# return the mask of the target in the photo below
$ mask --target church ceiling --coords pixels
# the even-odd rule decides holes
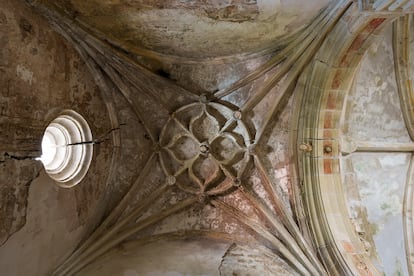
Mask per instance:
[[[346,1],[319,1],[312,7],[291,1],[275,1],[230,1],[225,5],[218,1],[55,1],[38,0],[29,2],[77,52],[87,67],[101,93],[102,105],[90,108],[88,121],[105,121],[104,126],[92,128],[108,141],[100,152],[102,167],[90,172],[86,181],[92,191],[99,190],[94,221],[80,240],[47,270],[53,275],[111,275],[116,272],[134,273],[135,269],[125,270],[125,263],[136,263],[143,271],[163,273],[176,269],[191,274],[218,273],[222,275],[258,273],[262,275],[377,275],[380,271],[371,252],[363,246],[373,238],[362,239],[350,221],[341,180],[340,161],[342,156],[352,153],[343,151],[341,122],[347,96],[354,83],[354,78],[365,52],[386,26],[391,26],[393,20],[408,12],[400,1],[380,1],[373,3]],[[408,218],[404,232],[405,245],[412,239],[412,221]],[[407,122],[412,118],[407,105],[401,112]],[[402,194],[408,205],[412,200],[411,189]],[[412,273],[412,258],[407,257],[407,270]],[[409,92],[399,88],[400,93],[409,98]],[[105,177],[93,178],[105,169]],[[400,63],[401,76],[408,74]],[[186,264],[186,268],[177,268],[180,261]],[[406,39],[396,36],[394,43]],[[407,256],[412,252],[412,247],[407,246]],[[191,264],[202,268],[191,270]],[[412,212],[409,205],[404,212]]]

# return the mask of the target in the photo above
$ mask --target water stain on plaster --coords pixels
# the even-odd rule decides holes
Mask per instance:
[[[219,275],[219,267],[223,256],[230,244],[201,238],[192,238],[184,240],[171,240],[169,241],[163,240],[152,242],[142,244],[138,246],[133,243],[127,243],[116,253],[112,255],[108,255],[104,260],[98,260],[91,265],[80,272],[79,275],[131,275],[211,275]]]
[[[65,195],[64,200],[59,201],[55,184],[42,172],[38,178],[38,173],[43,171],[41,163],[37,161],[20,159],[28,155],[27,150],[39,152],[40,142],[44,129],[50,120],[63,109],[74,108],[87,119],[95,136],[100,137],[111,128],[104,102],[101,97],[101,93],[87,68],[73,47],[53,31],[46,21],[28,9],[22,1],[3,1],[0,7],[0,100],[0,196],[0,263],[3,275],[48,275],[48,270],[55,265],[63,255],[79,242],[81,232],[95,225],[109,204],[104,198],[112,150],[110,142],[100,145],[100,151],[94,155],[94,162],[82,186],[77,187],[70,191],[62,190]],[[8,157],[3,155],[4,150],[9,153]],[[30,256],[28,261],[24,256]]]
[[[34,73],[29,69],[22,65],[18,64],[16,68],[16,73],[19,78],[30,85],[32,85],[33,79],[34,81],[33,75]]]
[[[209,17],[215,20],[222,21],[239,22],[248,21],[256,19],[259,13],[259,7],[256,0],[230,0],[222,1],[212,0],[196,1],[192,0],[182,1],[173,0],[167,1],[159,1],[145,0],[140,2],[144,8],[151,9],[185,9],[193,11],[193,12],[202,14],[204,12]]]
[[[196,58],[234,55],[240,53],[257,52],[268,48],[275,49],[281,43],[290,35],[302,28],[325,7],[329,1],[323,0],[307,5],[302,5],[301,1],[295,0],[283,3],[273,0],[232,0],[220,1],[216,0],[188,1],[171,0],[163,1],[159,0],[129,1],[125,0],[115,1],[83,1],[77,0],[69,1],[58,0],[54,1],[43,1],[45,5],[66,15],[71,18],[75,17],[83,25],[88,27],[92,31],[97,31],[105,34],[107,40],[132,52],[150,51],[175,56]]]
[[[358,152],[342,159],[342,172],[346,190],[350,217],[365,249],[380,271],[387,275],[396,275],[397,272],[401,272],[401,263],[406,270],[402,218],[402,192],[404,188],[409,160],[409,153],[376,153]],[[355,79],[355,85],[348,97],[348,106],[345,113],[343,131],[354,141],[363,141],[391,143],[396,142],[411,142],[403,119],[396,85],[392,49],[392,28],[386,28],[378,40],[371,45],[361,63],[360,70]]]
[[[7,18],[5,14],[1,12],[0,13],[0,24],[4,24],[7,23]]]
[[[209,17],[215,20],[235,22],[251,21],[257,18],[258,14],[258,8],[255,2],[245,6],[238,5],[234,5],[234,4],[226,6],[222,8],[210,9],[205,10]]]
[[[0,204],[0,246],[6,242],[8,238],[21,229],[26,223],[26,216],[27,212],[29,188],[33,180],[37,178],[41,169],[40,166],[32,161],[7,159],[0,165],[1,185],[2,183],[1,191],[2,189]]]
[[[32,24],[25,18],[21,18],[19,21],[19,25],[22,37],[22,41],[23,40],[29,36],[34,34],[34,30]]]
[[[391,28],[384,29],[383,37],[372,44],[363,60],[361,64],[360,70],[355,80],[355,91],[348,96],[348,104],[347,117],[344,130],[357,141],[378,141],[411,142],[403,119],[395,78],[395,73],[392,52],[392,41]]]
[[[222,260],[220,267],[219,266],[220,275],[262,275],[266,276],[277,275],[298,275],[291,267],[271,251],[269,249],[259,246],[254,248],[233,244],[227,251]]]

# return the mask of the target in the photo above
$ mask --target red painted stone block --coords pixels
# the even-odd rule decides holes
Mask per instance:
[[[354,248],[352,244],[352,243],[345,241],[343,241],[342,244],[344,248],[344,250],[348,253],[352,253],[354,252]]]
[[[323,133],[323,138],[326,139],[331,139],[333,138],[333,134],[331,130],[324,130]]]
[[[377,29],[386,19],[387,18],[378,18],[371,20],[368,24],[364,29],[364,32],[366,32],[370,33]]]
[[[339,70],[337,70],[331,84],[331,88],[334,89],[338,89],[340,86],[342,82],[342,72]]]
[[[332,161],[334,160],[330,159],[324,159],[323,161],[324,173],[327,174],[332,174]]]
[[[324,121],[324,128],[333,128],[333,116],[332,112],[325,112]]]
[[[349,52],[346,52],[340,62],[339,66],[343,68],[345,67],[349,67],[352,62],[352,60],[354,56],[354,54],[353,53],[348,51]]]
[[[356,36],[348,50],[349,51],[355,51],[359,50],[366,40],[368,36],[368,34],[366,33],[361,33]]]
[[[336,109],[337,107],[337,93],[332,91],[331,90],[328,94],[326,104],[326,109]]]

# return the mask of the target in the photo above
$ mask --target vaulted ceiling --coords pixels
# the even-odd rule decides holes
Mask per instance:
[[[8,275],[372,275],[400,273],[410,275],[414,274],[413,179],[412,158],[414,133],[411,78],[413,62],[409,52],[412,48],[412,1],[287,1],[281,0],[175,1],[115,0],[97,1],[1,0],[0,13],[0,125],[0,173],[1,187],[0,268]],[[86,177],[75,187],[63,189],[50,178],[39,160],[43,132],[51,121],[68,109],[76,111],[86,119],[93,134],[93,158]]]

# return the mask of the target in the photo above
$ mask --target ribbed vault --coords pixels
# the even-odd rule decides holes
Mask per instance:
[[[105,187],[108,201],[103,218],[90,233],[49,272],[53,275],[108,275],[125,269],[123,262],[144,262],[147,270],[156,269],[143,255],[154,258],[164,249],[175,253],[159,255],[159,261],[176,270],[181,256],[189,268],[193,265],[203,267],[198,271],[188,269],[188,273],[200,274],[215,271],[224,275],[232,273],[270,275],[376,275],[380,273],[370,258],[350,221],[340,173],[340,156],[345,153],[339,124],[346,97],[365,51],[383,28],[411,10],[410,1],[379,1],[370,3],[341,0],[332,1],[307,24],[298,27],[291,35],[276,33],[264,38],[262,44],[241,45],[232,55],[225,46],[227,39],[209,53],[205,46],[196,43],[195,47],[163,49],[165,41],[151,43],[136,34],[141,29],[129,25],[127,35],[110,32],[135,21],[98,24],[97,18],[110,15],[112,7],[117,19],[128,6],[97,2],[93,5],[73,0],[68,7],[65,1],[26,1],[38,12],[75,48],[89,69],[102,94],[111,128],[111,169],[106,183],[94,183]],[[412,95],[408,82],[407,32],[399,32],[400,27],[407,29],[407,15],[395,23],[394,42],[398,82],[407,126],[412,120],[410,100],[403,100]],[[219,12],[209,1],[203,12],[226,22],[248,21],[254,8],[241,1],[233,1],[241,16]],[[405,228],[407,256],[412,255],[412,175],[405,193]],[[219,82],[212,68],[218,68],[234,78]],[[409,270],[412,274],[412,257],[408,257]],[[246,14],[239,11],[246,7],[253,10]],[[243,264],[252,259],[255,268]],[[186,80],[199,78],[194,86]],[[209,73],[216,82],[213,86],[209,81]],[[203,266],[198,258],[206,258]]]

